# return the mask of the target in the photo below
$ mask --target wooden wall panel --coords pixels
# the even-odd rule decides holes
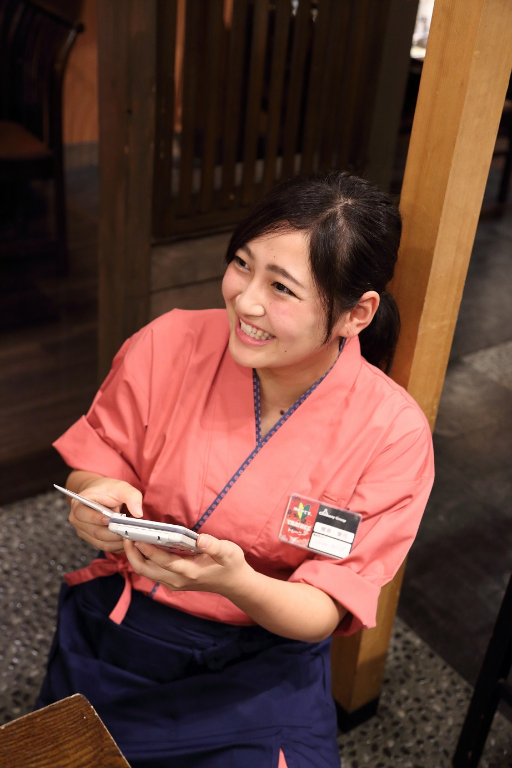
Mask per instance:
[[[152,292],[178,287],[208,280],[222,278],[225,270],[225,255],[231,233],[223,233],[204,238],[199,238],[191,240],[179,241],[171,244],[154,247],[152,251],[150,286]]]
[[[168,149],[164,161],[156,157],[154,193],[159,211],[154,218],[154,236],[159,242],[233,227],[272,184],[297,172],[333,169],[365,172],[370,138],[373,153],[393,157],[397,137],[389,130],[381,134],[375,122],[392,111],[392,124],[397,129],[408,65],[408,50],[412,34],[410,7],[418,0],[299,0],[294,11],[289,0],[238,0],[233,5],[224,0],[179,0],[176,20],[169,24],[170,0],[159,3],[158,62],[168,59],[175,45],[175,110],[158,111],[156,143],[174,150],[171,164]],[[157,80],[157,102],[167,99],[171,89],[159,73]],[[400,96],[386,101],[393,90],[393,75],[399,75]],[[386,78],[378,77],[383,50],[387,55]],[[400,36],[388,21],[394,7],[393,24],[401,28]],[[406,24],[399,12],[407,4]],[[408,29],[409,41],[402,29]]]
[[[98,141],[98,36],[96,0],[83,0],[82,12],[81,17],[85,27],[84,32],[78,36],[70,55],[64,82],[63,107],[63,121],[64,141],[66,145]]]

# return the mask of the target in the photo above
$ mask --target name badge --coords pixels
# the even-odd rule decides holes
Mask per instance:
[[[294,494],[290,498],[284,517],[279,536],[280,540],[289,544],[316,552],[333,558],[342,559],[348,556],[352,548],[362,515],[325,504],[323,502]]]

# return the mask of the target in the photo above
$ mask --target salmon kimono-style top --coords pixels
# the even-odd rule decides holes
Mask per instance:
[[[332,369],[293,405],[262,440],[260,431],[258,375],[233,361],[228,348],[229,326],[225,310],[173,311],[147,325],[124,343],[89,410],[54,445],[70,467],[126,481],[142,491],[144,514],[147,519],[178,524],[238,543],[251,567],[276,579],[311,584],[336,600],[349,611],[335,632],[344,635],[375,624],[379,588],[394,577],[413,541],[433,483],[433,453],[429,425],[417,404],[400,386],[362,358],[358,338],[348,339]],[[352,552],[344,559],[335,559],[279,540],[279,531],[292,493],[362,514]],[[229,600],[215,593],[171,590],[134,573],[124,555],[109,554],[67,578],[70,584],[118,571],[126,578],[125,592],[111,618],[121,622],[133,587],[161,602],[203,618],[238,625],[255,623]]]

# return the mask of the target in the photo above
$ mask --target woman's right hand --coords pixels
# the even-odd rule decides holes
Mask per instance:
[[[142,517],[142,495],[140,491],[126,482],[88,472],[78,470],[71,473],[66,484],[69,489],[89,499],[100,503],[116,512],[120,512],[122,505],[126,505],[130,513],[135,517]],[[74,527],[78,535],[93,546],[106,552],[124,553],[123,538],[108,529],[109,518],[74,499],[70,499],[70,508],[69,521]]]

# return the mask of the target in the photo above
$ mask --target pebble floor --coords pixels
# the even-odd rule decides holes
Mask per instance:
[[[30,712],[39,690],[54,627],[57,597],[63,574],[87,564],[96,551],[77,538],[67,521],[66,501],[54,491],[0,508],[0,553],[2,576],[0,583],[0,608],[2,619],[0,654],[0,725]],[[398,618],[392,637],[378,714],[369,721],[350,732],[339,736],[340,757],[344,768],[449,768],[457,740],[471,694],[471,687]],[[498,713],[495,718],[479,768],[512,768],[512,723]]]

